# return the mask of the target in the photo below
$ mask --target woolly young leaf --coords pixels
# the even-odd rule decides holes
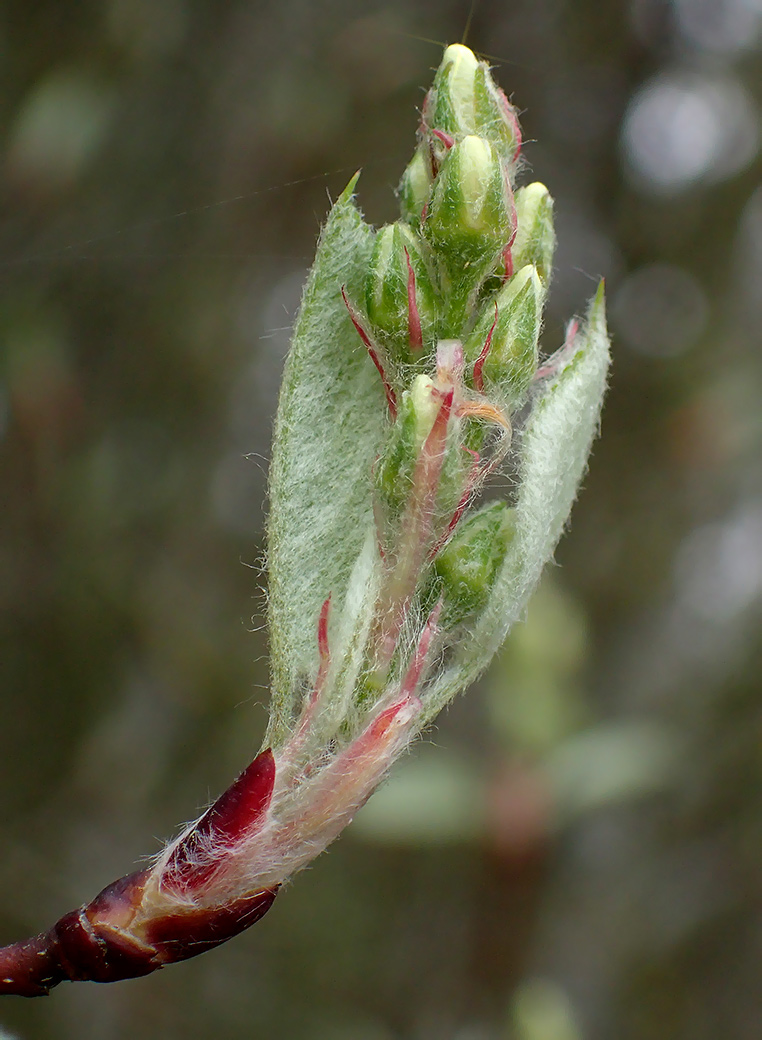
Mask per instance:
[[[470,635],[455,647],[452,660],[427,693],[421,724],[430,721],[446,703],[463,690],[484,670],[515,622],[519,620],[547,562],[551,558],[566,523],[587,465],[591,445],[598,427],[609,362],[609,342],[606,327],[603,282],[589,309],[586,326],[577,333],[569,358],[535,404],[522,438],[519,489],[514,517],[516,532],[487,604]]]
[[[268,527],[269,609],[273,687],[269,741],[279,743],[294,708],[292,700],[305,676],[313,680],[317,662],[315,635],[318,614],[327,594],[342,598],[352,568],[372,525],[371,465],[380,448],[385,418],[384,394],[378,375],[355,331],[340,292],[343,284],[350,298],[359,298],[373,247],[373,230],[366,225],[353,199],[356,175],[334,205],[320,236],[316,258],[305,289],[283,380],[274,434],[270,482],[271,503]]]

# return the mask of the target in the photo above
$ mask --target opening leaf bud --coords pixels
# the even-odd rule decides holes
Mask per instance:
[[[421,220],[424,208],[429,201],[433,182],[429,152],[425,145],[421,145],[415,152],[411,161],[406,168],[402,176],[397,192],[400,202],[402,216],[404,220],[413,225],[418,225]]]
[[[377,234],[365,284],[365,300],[366,312],[379,339],[394,359],[406,361],[416,360],[424,346],[431,341],[437,316],[437,299],[418,236],[403,221],[381,228]]]
[[[444,596],[444,616],[449,624],[458,624],[478,614],[486,604],[500,567],[515,533],[514,510],[502,502],[494,502],[487,505],[460,523],[451,539],[434,561],[435,595]]]
[[[522,403],[538,365],[538,343],[542,322],[542,309],[545,295],[544,286],[534,266],[526,265],[485,305],[473,331],[464,344],[464,356],[467,363],[475,364],[482,353],[492,330],[491,340],[481,370],[486,388],[493,385],[507,399],[507,403],[514,408]]]
[[[518,190],[515,195],[515,201],[517,217],[517,231],[512,250],[514,271],[528,264],[533,264],[546,287],[551,279],[555,242],[555,235],[553,221],[553,200],[544,184],[536,182]]]

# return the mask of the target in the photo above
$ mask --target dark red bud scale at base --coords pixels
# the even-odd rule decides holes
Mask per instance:
[[[266,749],[243,771],[237,779],[206,812],[188,834],[177,843],[162,874],[162,884],[181,892],[193,891],[203,887],[220,865],[219,852],[227,846],[232,849],[236,843],[256,831],[261,824],[271,801],[275,778],[275,762],[271,749]],[[216,855],[208,855],[210,846],[215,850]]]
[[[260,919],[272,905],[279,886],[258,890],[218,905],[196,906],[171,899],[172,893],[190,895],[202,891],[241,841],[250,837],[262,825],[272,798],[276,766],[270,749],[262,752],[175,846],[157,882],[154,867],[132,873],[107,886],[91,902],[64,915],[49,932],[0,949],[0,993],[31,997],[45,995],[61,981],[112,982],[146,975],[166,965],[198,955],[227,941]],[[145,907],[144,898],[150,887],[154,890]]]

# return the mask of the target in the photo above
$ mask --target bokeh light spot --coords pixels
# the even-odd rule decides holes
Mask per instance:
[[[732,53],[752,48],[757,44],[762,20],[762,0],[675,0],[674,14],[678,31],[692,45],[711,52]]]
[[[635,94],[625,115],[622,138],[625,160],[630,172],[641,186],[651,191],[668,194],[676,193],[697,182],[713,183],[731,176],[748,166],[757,153],[759,145],[759,119],[753,101],[739,83],[730,79],[711,79],[701,74],[674,71],[656,77]]]

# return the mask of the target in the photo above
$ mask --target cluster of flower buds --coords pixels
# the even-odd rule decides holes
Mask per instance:
[[[540,365],[538,344],[554,249],[552,199],[541,183],[514,190],[521,140],[516,113],[483,64],[463,45],[448,46],[422,111],[417,149],[400,185],[402,220],[374,232],[353,202],[356,176],[331,210],[304,293],[283,383],[274,439],[268,543],[272,697],[266,748],[211,808],[163,851],[151,867],[126,877],[34,939],[0,950],[0,992],[40,995],[65,978],[105,981],[141,975],[224,942],[266,913],[282,883],[321,852],[351,820],[402,751],[445,704],[482,672],[523,608],[559,538],[578,488],[598,421],[609,356],[601,291],[582,326],[572,323],[563,348]],[[485,482],[510,454],[515,487],[510,502],[474,503]]]
[[[440,587],[447,606],[441,622],[467,621],[483,606],[510,546],[512,526],[509,506],[493,503],[461,525],[461,518],[484,481],[510,449],[513,417],[523,409],[538,368],[539,335],[555,243],[551,197],[542,184],[513,190],[521,146],[519,124],[513,107],[492,79],[487,66],[462,44],[448,47],[423,106],[418,147],[399,185],[403,219],[377,232],[360,303],[344,296],[352,321],[382,378],[392,424],[373,467],[374,502],[379,548],[387,570],[388,597],[379,601],[387,617],[378,627],[389,632],[379,660],[387,666],[413,603],[430,605],[432,587]]]

